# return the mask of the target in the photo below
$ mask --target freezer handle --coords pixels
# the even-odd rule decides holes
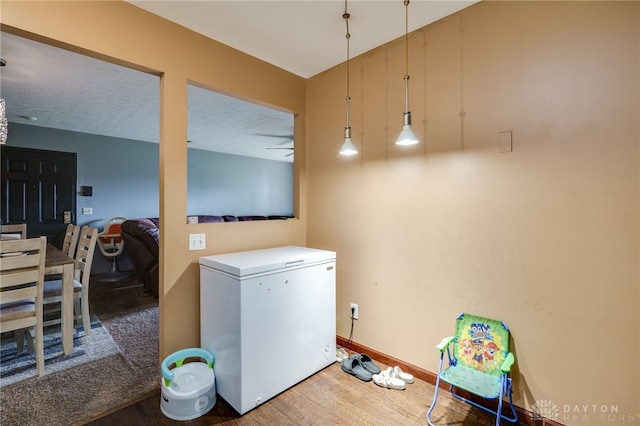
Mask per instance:
[[[304,259],[299,259],[294,261],[286,262],[285,267],[289,267],[298,265],[304,263]]]

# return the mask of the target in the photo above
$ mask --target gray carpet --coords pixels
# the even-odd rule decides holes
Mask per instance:
[[[82,327],[74,329],[73,344],[73,353],[64,356],[62,345],[60,326],[45,327],[43,341],[46,370],[47,374],[72,368],[119,352],[117,345],[96,317],[92,316],[91,326],[92,330],[90,336],[86,336]],[[27,352],[25,344],[23,351],[17,352],[16,341],[13,335],[2,341],[0,363],[0,388],[4,388],[15,383],[28,379],[33,378],[37,375],[35,354]]]
[[[60,371],[53,371],[46,365],[47,374],[40,378],[34,377],[3,387],[0,391],[0,422],[3,426],[16,425],[55,425],[82,424],[126,402],[137,398],[159,388],[158,299],[141,295],[141,287],[132,282],[118,285],[92,282],[91,297],[92,314],[96,314],[119,350],[114,354]]]

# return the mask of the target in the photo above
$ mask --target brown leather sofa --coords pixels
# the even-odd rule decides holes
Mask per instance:
[[[159,227],[159,218],[137,218],[124,221],[121,226],[121,234],[124,241],[127,253],[130,258],[137,276],[144,286],[145,291],[158,297],[159,287],[159,242],[160,238]],[[256,220],[285,220],[291,218],[287,216],[235,216],[227,215],[223,216],[199,215],[191,218],[197,218],[197,223],[234,222]]]
[[[159,278],[159,230],[158,226],[159,222],[159,218],[140,218],[127,220],[121,224],[121,233],[128,254],[134,267],[135,272],[138,278],[143,284],[145,292],[150,293],[158,298]]]

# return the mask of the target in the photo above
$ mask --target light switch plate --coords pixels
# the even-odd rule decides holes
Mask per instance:
[[[82,210],[82,214],[85,215],[91,215],[93,214],[93,210],[92,207],[83,207]]]
[[[206,234],[189,234],[189,249],[190,251],[199,250],[204,250],[206,247]]]
[[[498,153],[511,152],[512,150],[512,131],[507,131],[503,132],[498,132]]]

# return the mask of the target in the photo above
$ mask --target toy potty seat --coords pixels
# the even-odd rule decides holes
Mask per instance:
[[[203,415],[212,409],[216,401],[215,377],[213,368],[215,357],[206,350],[198,348],[191,348],[176,352],[168,356],[162,363],[161,368],[163,379],[161,379],[161,411],[168,418],[182,421],[194,419]],[[188,358],[200,358],[207,362],[193,362],[183,363]],[[176,364],[172,370],[168,369],[172,364]]]

